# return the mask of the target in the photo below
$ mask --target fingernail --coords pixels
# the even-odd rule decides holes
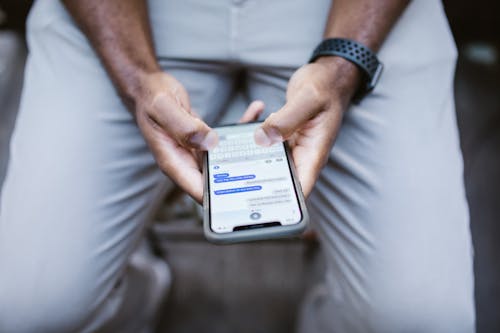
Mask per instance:
[[[208,132],[205,136],[197,134],[196,134],[192,137],[191,138],[191,142],[196,145],[202,150],[209,150],[214,149],[218,142],[218,136],[216,132],[212,130],[212,131]]]
[[[255,132],[254,137],[256,143],[263,146],[270,146],[276,143],[284,141],[281,135],[276,129],[272,128],[267,129],[267,132],[263,130],[263,129],[259,127]]]

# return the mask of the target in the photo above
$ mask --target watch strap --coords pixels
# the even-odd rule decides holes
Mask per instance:
[[[383,69],[383,64],[379,61],[374,52],[364,45],[353,40],[342,38],[332,38],[323,40],[315,49],[309,61],[310,63],[322,56],[339,56],[357,65],[363,73],[365,78],[365,83],[364,87],[361,87],[357,95],[362,96],[373,90],[379,79]]]

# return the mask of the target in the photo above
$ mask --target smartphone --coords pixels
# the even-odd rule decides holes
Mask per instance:
[[[308,215],[303,194],[296,175],[288,147],[286,143],[279,143],[269,147],[261,147],[254,142],[254,133],[260,122],[253,123],[228,125],[215,128],[219,138],[219,143],[216,148],[206,153],[204,157],[203,169],[205,181],[204,198],[204,232],[207,240],[218,243],[229,243],[287,237],[297,235],[304,231],[308,221]]]

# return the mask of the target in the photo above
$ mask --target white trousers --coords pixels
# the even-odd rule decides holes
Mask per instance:
[[[347,112],[334,148],[308,203],[313,220],[318,230],[327,260],[326,282],[313,290],[304,303],[298,329],[303,332],[474,332],[472,251],[453,98],[453,81],[456,50],[439,0],[420,0],[411,2],[378,54],[386,68],[375,91]],[[63,332],[88,331],[113,318],[113,291],[157,201],[171,185],[159,171],[131,115],[124,108],[92,48],[58,0],[38,0],[28,20],[29,55],[21,107],[12,140],[11,157],[0,205],[0,332]],[[161,65],[187,87],[194,108],[212,125],[222,116],[234,91],[235,74],[245,71],[244,93],[250,100],[262,99],[270,113],[284,104],[287,81],[293,72],[306,61],[315,45],[321,40],[329,5],[329,0],[218,0],[151,0],[150,12],[157,52]]]

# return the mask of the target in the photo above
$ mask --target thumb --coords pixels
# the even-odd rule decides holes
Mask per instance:
[[[256,129],[254,136],[256,143],[262,146],[270,146],[274,144],[288,139],[292,134],[298,130],[310,119],[317,113],[317,108],[313,105],[317,103],[308,103],[308,98],[301,98],[299,95],[295,100],[288,102],[279,110],[275,113],[270,114],[261,126]]]
[[[216,132],[207,125],[204,121],[190,113],[176,103],[172,103],[167,97],[161,97],[156,99],[154,104],[156,111],[154,119],[159,126],[163,129],[179,144],[187,148],[192,148],[202,150],[209,150],[215,147],[218,142],[218,136]]]

